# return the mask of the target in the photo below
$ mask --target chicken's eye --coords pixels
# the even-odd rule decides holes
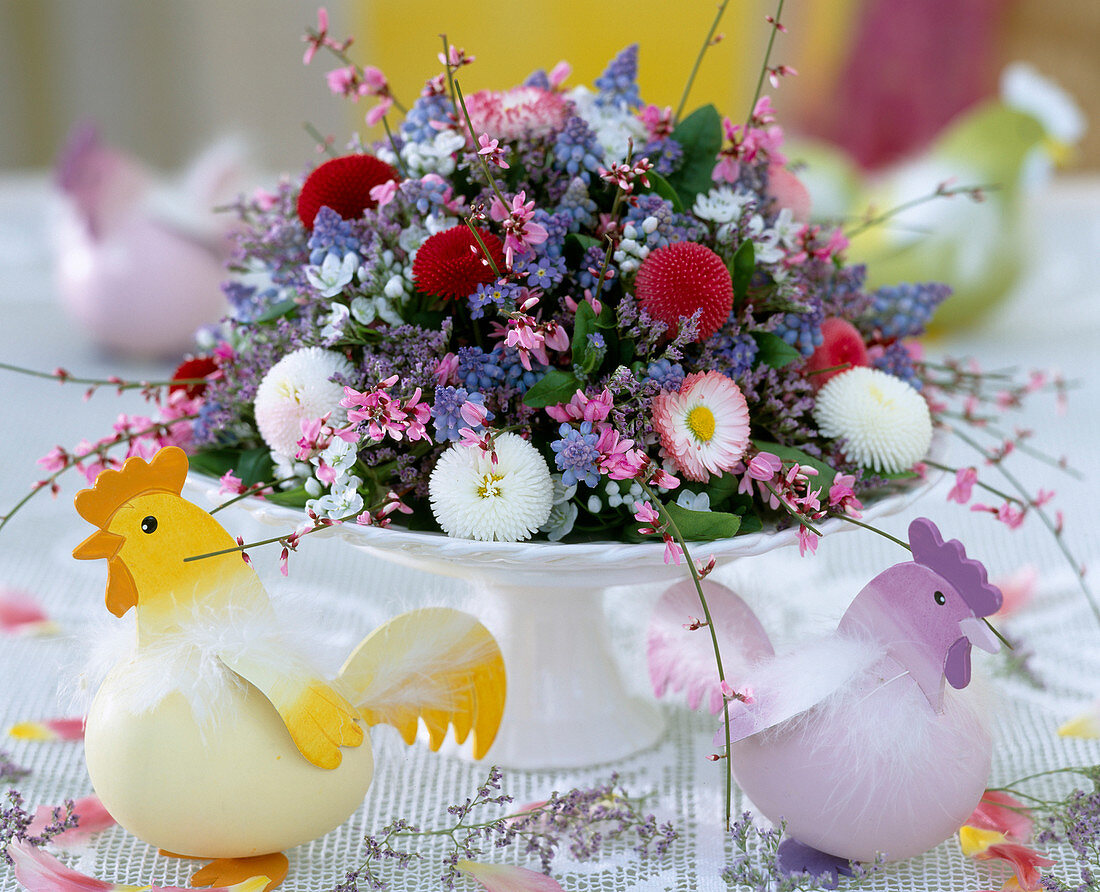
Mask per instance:
[[[934,599],[937,604],[941,606],[945,605],[947,599],[943,592],[937,590],[934,593]],[[154,524],[155,526],[155,519]]]
[[[151,515],[144,518],[141,523],[141,529],[144,533],[149,534],[153,533],[157,529],[158,523],[157,519]]]

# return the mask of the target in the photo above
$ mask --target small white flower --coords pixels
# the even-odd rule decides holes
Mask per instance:
[[[572,530],[579,512],[577,505],[569,501],[553,504],[548,520],[540,527],[540,532],[545,532],[550,541],[559,541]]]
[[[602,502],[598,495],[594,494],[589,496],[586,505],[587,509],[590,513],[597,514],[602,511]]]
[[[257,389],[254,406],[257,429],[272,451],[291,458],[297,453],[297,442],[302,436],[302,421],[314,421],[331,412],[330,423],[341,424],[347,413],[338,405],[343,397],[343,386],[329,380],[336,375],[351,375],[355,369],[341,354],[318,347],[298,349],[284,357],[269,370]]]
[[[297,460],[292,456],[288,456],[272,451],[271,456],[273,462],[275,479],[281,480],[280,489],[292,489],[309,479],[313,469],[309,463]]]
[[[909,469],[926,455],[932,439],[932,423],[927,403],[921,394],[907,382],[880,370],[867,367],[857,367],[835,376],[823,386],[817,397],[814,413],[821,435],[843,439],[843,450],[849,460],[878,472],[895,473]]]
[[[353,299],[351,306],[351,314],[356,321],[363,325],[368,325],[379,319],[393,325],[401,325],[401,319],[388,298],[379,296],[369,297],[360,296]]]
[[[330,493],[307,502],[306,506],[307,510],[312,510],[318,517],[336,519],[342,518],[360,513],[364,506],[364,500],[355,487],[362,484],[360,478],[352,476],[345,479],[348,485],[341,487],[334,484]]]
[[[438,523],[449,536],[486,541],[520,541],[526,539],[547,521],[551,510],[554,490],[547,464],[534,446],[514,433],[506,432],[495,437],[496,462],[478,447],[453,445],[442,454],[429,480],[429,492],[432,510]]]
[[[710,507],[709,496],[707,492],[694,493],[684,488],[677,497],[676,502],[679,506],[691,511],[709,511]]]
[[[329,315],[320,333],[324,342],[330,344],[340,339],[344,333],[344,328],[348,321],[350,312],[347,306],[338,302],[334,302]]]
[[[320,267],[310,266],[305,269],[307,280],[323,297],[334,297],[342,292],[353,279],[360,262],[356,254],[352,252],[345,253],[342,258],[331,251],[325,257]]]
[[[697,196],[693,208],[694,214],[701,219],[723,224],[735,222],[739,220],[746,205],[753,198],[747,193],[737,192],[728,186],[720,186]]]

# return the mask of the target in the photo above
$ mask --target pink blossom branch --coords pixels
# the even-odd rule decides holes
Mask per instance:
[[[704,622],[709,632],[719,678],[720,685],[726,685],[725,671],[718,639],[707,600],[702,588],[699,570],[689,551],[685,540],[671,516],[657,494],[643,478],[639,477],[637,481],[658,510],[662,523],[673,536],[684,555],[704,614]],[[727,765],[724,771],[725,779],[725,817],[727,831],[732,827],[732,774]],[[723,709],[725,748],[727,759],[731,748],[731,733],[728,703],[725,703]]]
[[[941,183],[931,192],[900,204],[877,215],[865,217],[862,223],[855,228],[843,234],[850,240],[869,229],[879,225],[908,210],[939,198],[952,197],[958,195],[966,195],[976,202],[984,201],[984,193],[1000,188],[995,184],[990,184],[954,187],[945,181]]]
[[[785,0],[779,0],[775,16],[769,19],[772,29],[761,68],[753,99],[749,107],[749,112],[742,133],[747,135],[763,88],[763,83],[769,72],[769,63],[777,32],[786,30],[781,23],[781,18]]]
[[[715,38],[716,31],[728,5],[729,0],[723,0],[719,5],[714,19],[702,46],[694,62],[692,69],[686,82],[673,120],[677,123],[680,119],[706,52],[709,47],[718,42]]]

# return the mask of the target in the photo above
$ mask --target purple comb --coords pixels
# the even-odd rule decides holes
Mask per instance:
[[[930,519],[921,517],[913,520],[907,529],[914,562],[927,567],[952,584],[977,617],[989,616],[1000,609],[1003,597],[999,588],[989,582],[986,569],[980,561],[967,558],[962,543],[954,539],[945,542],[936,526]]]

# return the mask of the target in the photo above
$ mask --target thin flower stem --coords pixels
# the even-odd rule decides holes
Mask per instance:
[[[718,7],[715,17],[694,63],[684,88],[674,116],[674,122],[679,122],[687,102],[687,100],[707,50],[712,45],[716,31],[728,5],[729,0],[722,0]]]
[[[1062,459],[1057,459],[1050,455],[1023,442],[1016,440],[1015,447],[1018,451],[1061,471],[1076,480],[1084,480],[1085,476],[1081,471],[1069,465]],[[975,426],[980,430],[1002,440],[1008,439],[1008,433],[983,419],[980,425]],[[939,417],[963,421],[971,421],[967,416],[956,412],[942,412]]]
[[[504,198],[489,165],[484,156],[475,152],[477,158],[492,190],[507,213],[508,203]],[[457,81],[454,81],[454,88],[472,140],[476,139],[472,122],[469,116],[461,88]]]
[[[1100,608],[1091,590],[1085,580],[1083,569],[1067,546],[1061,532],[1045,511],[1033,503],[1026,489],[1013,474],[1004,467],[1004,463],[996,460],[992,454],[973,439],[953,425],[950,430],[960,439],[978,452],[988,461],[995,464],[1001,474],[1024,499],[1028,504],[1028,508],[1036,513],[1053,536],[1061,552],[1074,570],[1079,585],[1098,623],[1100,623]]]
[[[452,67],[450,63],[449,42],[446,34],[440,34],[444,48],[444,63],[446,70],[452,107],[457,109],[458,105]]]
[[[639,480],[643,490],[658,508],[661,518],[682,550],[698,595],[710,636],[720,683],[725,681],[724,665],[716,632],[706,597],[701,585],[701,578],[686,543],[675,522],[654,490],[646,482]],[[723,713],[725,744],[727,763],[724,767],[725,777],[725,818],[727,831],[732,828],[732,774],[728,763],[731,749],[731,736],[728,704],[724,704]]]
[[[1028,504],[1024,500],[998,489],[979,480],[975,480],[975,484],[980,488],[1009,502],[1022,506]],[[931,460],[925,459],[924,463],[930,467],[946,472],[953,473],[957,473],[960,469],[941,464]]]
[[[764,485],[775,498],[787,513],[794,519],[798,521],[800,525],[806,528],[819,537],[823,535],[809,520],[805,518],[789,505],[785,501],[769,481],[762,481]]]
[[[328,138],[323,135],[312,123],[307,121],[303,123],[303,127],[310,136],[314,138],[320,148],[331,158],[338,157],[338,154],[330,143]]]
[[[395,138],[390,127],[387,116],[383,116],[382,123],[395,158],[399,171],[404,179],[409,179],[409,173],[404,161],[401,156],[400,151]]]
[[[985,184],[973,186],[957,187],[950,187],[942,184],[931,192],[900,204],[882,213],[864,220],[860,225],[849,231],[844,233],[845,237],[851,240],[869,229],[873,228],[906,211],[936,199],[950,197],[963,194],[974,196],[999,188],[996,184]]]
[[[119,379],[108,379],[88,378],[72,375],[61,369],[50,372],[46,372],[6,363],[0,361],[0,370],[9,371],[28,376],[57,381],[62,384],[69,383],[87,385],[94,387],[113,387],[120,391],[156,388],[178,385],[182,386],[206,384],[207,378],[176,379],[159,381],[126,381]]]
[[[167,428],[179,422],[193,420],[199,416],[194,413],[181,416],[170,421],[157,422],[139,431],[122,436],[109,442],[100,444],[81,456],[69,455],[64,466],[36,483],[8,512],[0,516],[0,531],[4,528],[11,518],[39,492],[48,489],[63,474],[78,464],[94,456],[104,456],[109,449]]]
[[[748,133],[749,127],[763,88],[763,84],[767,73],[770,59],[777,32],[779,31],[782,13],[785,0],[779,0],[771,32],[752,101],[749,108],[741,138]]]
[[[849,523],[877,534],[900,546],[910,552],[912,551],[911,546],[904,541],[890,534],[885,531],[852,517],[842,512],[832,511],[829,516],[841,519]]]
[[[481,250],[482,254],[486,259],[495,276],[501,279],[501,273],[492,255],[489,251],[476,227],[472,223],[470,219],[466,217],[465,222],[475,240],[476,240]]]
[[[292,477],[253,484],[240,493],[212,508],[209,512],[212,515],[233,504],[247,498],[292,481],[297,478]]]

